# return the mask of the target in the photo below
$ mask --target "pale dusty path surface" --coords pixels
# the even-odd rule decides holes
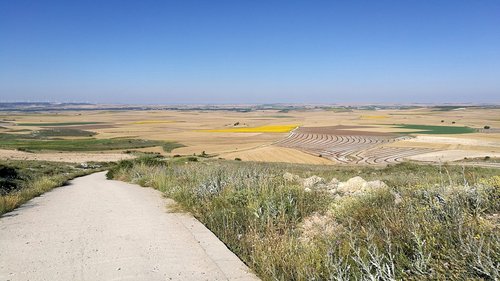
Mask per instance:
[[[168,201],[162,198],[160,193],[152,189],[116,181],[106,180],[104,172],[91,175],[75,179],[69,186],[58,188],[30,201],[14,211],[0,218],[0,280],[130,280],[258,280],[240,260],[202,224],[189,215],[167,212],[166,205]]]

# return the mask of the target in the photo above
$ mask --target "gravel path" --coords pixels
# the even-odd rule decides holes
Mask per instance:
[[[0,218],[0,280],[168,280],[258,280],[233,253],[197,220],[188,215],[167,212],[166,205],[173,203],[162,198],[160,193],[152,189],[116,181],[106,180],[104,172],[74,179],[70,185],[56,189],[30,201],[14,211]]]

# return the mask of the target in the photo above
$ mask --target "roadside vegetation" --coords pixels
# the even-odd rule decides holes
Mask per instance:
[[[80,164],[72,164],[56,162],[34,161],[24,161],[2,160],[0,163],[0,215],[10,211],[21,205],[29,200],[42,194],[56,187],[64,185],[67,181],[79,176],[81,176],[105,169],[107,164],[98,163]]]
[[[134,160],[122,161],[109,171],[108,177],[155,188],[176,201],[180,208],[191,213],[209,228],[264,280],[483,280],[495,280],[499,279],[500,243],[500,177],[499,170],[453,166],[427,166],[405,163],[382,168],[364,167],[341,167],[259,163],[205,159],[194,161],[181,157],[166,160],[156,157],[144,157]],[[326,182],[345,181],[358,175],[366,180],[381,180],[386,184],[376,189],[351,194],[334,193],[320,187],[304,188],[304,182],[290,180],[290,176],[305,178],[318,175]]]

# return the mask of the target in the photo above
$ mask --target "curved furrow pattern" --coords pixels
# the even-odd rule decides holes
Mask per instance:
[[[386,147],[384,145],[403,140],[409,139],[412,137],[404,136],[400,137],[383,135],[351,135],[301,132],[300,130],[295,130],[282,140],[275,143],[275,145],[292,148],[308,153],[328,158],[336,162],[342,163],[369,164],[384,164],[401,162],[407,157],[430,152],[436,150],[424,148]]]

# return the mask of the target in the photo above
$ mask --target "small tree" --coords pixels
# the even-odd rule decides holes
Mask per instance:
[[[490,129],[490,126],[486,125],[485,124],[484,129]]]

